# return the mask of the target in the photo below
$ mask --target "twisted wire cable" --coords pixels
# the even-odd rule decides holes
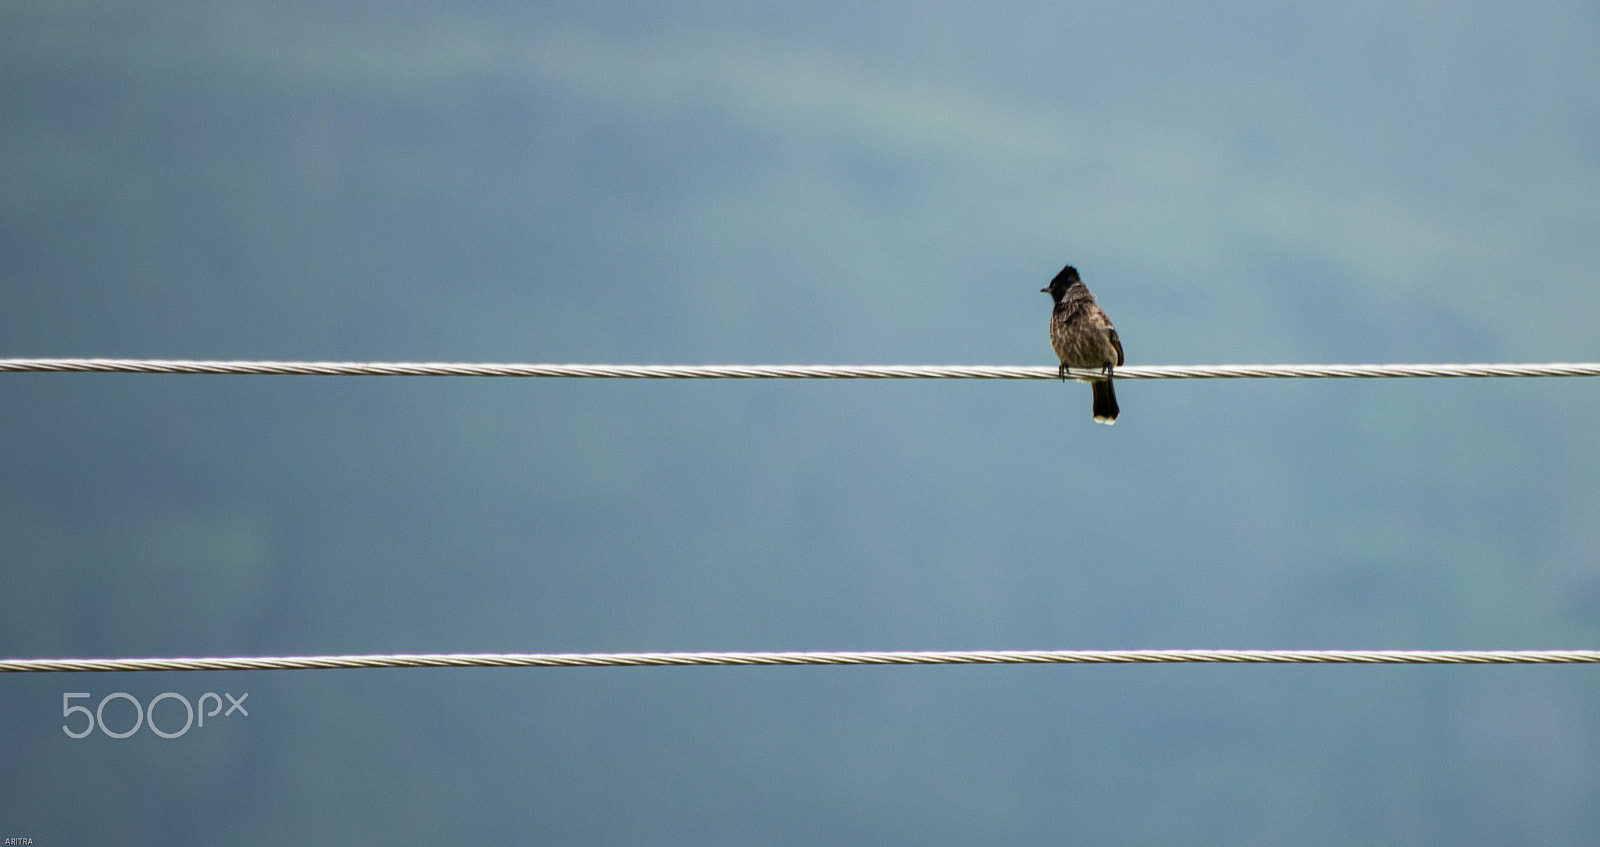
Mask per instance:
[[[742,652],[430,654],[337,655],[284,657],[78,659],[0,659],[0,672],[93,672],[475,667],[624,667],[858,665],[1202,663],[1262,664],[1579,664],[1600,663],[1599,650],[1154,650],[818,652]]]
[[[223,361],[145,359],[15,358],[0,360],[0,372],[65,372],[265,375],[455,376],[579,378],[702,379],[1056,379],[1058,370],[1052,366],[836,365],[656,365],[358,362]],[[1499,364],[1174,365],[1121,367],[1114,372],[1117,379],[1328,378],[1517,377],[1600,376],[1600,362],[1581,363]],[[1086,381],[1102,378],[1097,372],[1072,372],[1069,376]]]

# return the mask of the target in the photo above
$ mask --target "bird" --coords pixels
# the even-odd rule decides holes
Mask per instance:
[[[1059,360],[1058,375],[1064,382],[1072,368],[1099,370],[1104,378],[1092,380],[1094,421],[1109,425],[1115,423],[1119,413],[1112,382],[1113,370],[1124,363],[1123,349],[1116,329],[1082,281],[1075,267],[1067,264],[1042,291],[1051,295],[1054,303],[1049,330],[1051,344]]]

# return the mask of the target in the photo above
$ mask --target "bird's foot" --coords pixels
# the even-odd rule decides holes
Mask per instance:
[[[1065,381],[1071,369],[1065,364],[1061,364],[1058,368],[1058,376],[1061,381]]]

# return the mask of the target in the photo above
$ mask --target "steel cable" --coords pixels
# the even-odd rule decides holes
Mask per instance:
[[[1055,379],[1058,373],[1054,366],[871,365],[656,365],[358,362],[226,361],[142,359],[15,358],[0,360],[0,372],[90,372],[95,373],[374,376],[456,376],[503,377],[683,379]],[[1180,365],[1119,367],[1114,373],[1120,379],[1329,378],[1522,377],[1600,376],[1600,363],[1487,364]],[[1097,373],[1073,372],[1070,376],[1084,380],[1099,378]]]
[[[95,672],[263,670],[452,667],[575,667],[873,665],[1210,663],[1261,664],[1571,664],[1600,663],[1600,650],[1150,650],[822,652],[743,652],[431,654],[403,654],[204,658],[40,659],[0,659],[0,672]]]

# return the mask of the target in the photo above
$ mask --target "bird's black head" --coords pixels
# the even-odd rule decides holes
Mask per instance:
[[[1047,292],[1051,294],[1054,301],[1060,301],[1070,286],[1082,283],[1076,268],[1068,264],[1057,274],[1048,287],[1041,289],[1042,293]]]

